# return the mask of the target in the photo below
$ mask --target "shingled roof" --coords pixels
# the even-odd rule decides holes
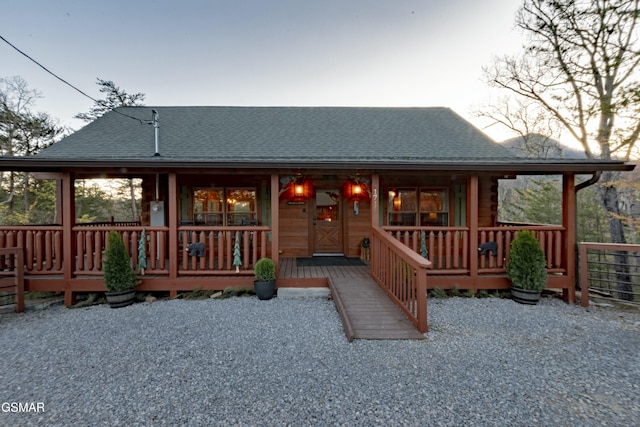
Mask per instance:
[[[159,113],[159,152],[164,160],[187,161],[191,160],[234,161],[286,161],[341,162],[394,161],[431,162],[435,159],[479,159],[515,158],[508,150],[496,143],[448,108],[365,108],[295,107],[125,107],[112,111],[38,154],[40,158],[93,159],[120,159],[143,160],[154,156],[154,130],[150,123],[153,109]]]
[[[0,157],[0,170],[49,171],[78,170],[91,171],[146,169],[158,170],[236,168],[255,169],[310,168],[326,169],[397,170],[486,171],[510,173],[592,173],[598,170],[630,170],[634,167],[618,160],[568,159],[541,159],[519,158],[448,108],[269,107],[123,107],[110,112],[32,157]],[[159,113],[159,155],[156,156],[152,109]]]

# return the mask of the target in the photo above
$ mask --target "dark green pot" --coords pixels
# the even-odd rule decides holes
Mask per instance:
[[[260,300],[267,300],[271,299],[274,295],[275,291],[275,281],[254,281],[254,287],[256,294]]]
[[[130,291],[118,292],[113,293],[107,292],[105,294],[106,298],[111,308],[119,308],[124,307],[130,305],[134,302],[135,298],[135,289]]]
[[[519,303],[523,304],[532,305],[536,305],[540,298],[542,291],[528,290],[511,287],[511,296],[513,300]]]

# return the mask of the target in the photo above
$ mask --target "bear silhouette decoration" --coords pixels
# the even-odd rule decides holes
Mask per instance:
[[[205,247],[204,243],[200,242],[197,242],[193,243],[189,243],[184,250],[189,252],[188,255],[191,256],[196,256],[203,257],[205,254]]]

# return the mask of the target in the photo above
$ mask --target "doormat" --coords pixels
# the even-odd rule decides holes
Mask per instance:
[[[346,257],[342,256],[322,256],[318,257],[314,257],[296,258],[296,263],[297,267],[325,266],[366,266],[367,264],[363,262],[360,258]]]

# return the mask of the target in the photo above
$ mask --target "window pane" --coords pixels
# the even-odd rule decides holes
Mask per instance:
[[[420,226],[448,226],[448,196],[447,189],[422,189],[420,192]]]
[[[253,189],[227,189],[227,216],[229,225],[247,225],[256,224],[256,191]]]
[[[388,220],[388,225],[409,226],[413,226],[416,224],[417,204],[417,193],[415,189],[400,189],[388,191],[388,211],[389,215]]]
[[[443,211],[447,211],[447,203],[446,190],[442,189],[440,190],[422,190],[420,194],[420,209],[422,212],[437,211],[441,212]]]
[[[430,213],[420,213],[420,226],[448,226],[448,213],[428,212]]]
[[[389,211],[399,212],[416,211],[416,190],[411,190],[402,189],[396,190],[389,191],[388,201],[389,205]]]
[[[223,190],[209,189],[200,189],[194,191],[194,223],[202,225],[223,225],[223,209],[224,203]]]
[[[316,219],[319,221],[335,221],[338,219],[339,211],[340,192],[337,190],[318,190],[316,193]]]
[[[396,226],[415,226],[416,218],[416,213],[389,213],[389,225]]]

